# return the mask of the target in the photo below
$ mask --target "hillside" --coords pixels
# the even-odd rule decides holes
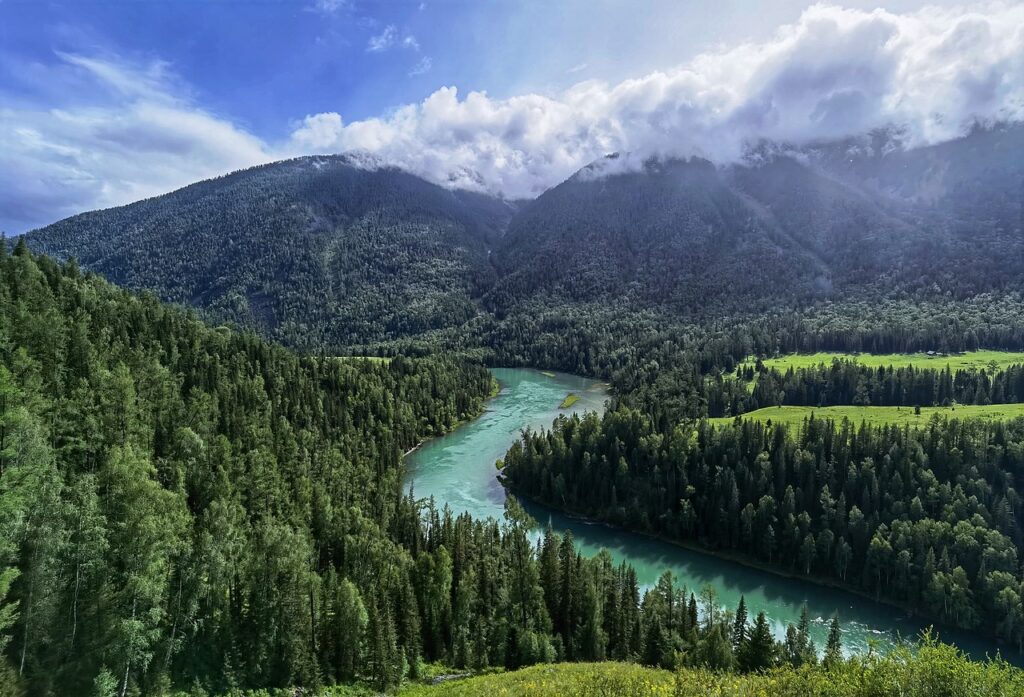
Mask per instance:
[[[1000,662],[972,663],[949,647],[924,642],[916,655],[907,650],[882,658],[860,658],[828,666],[812,665],[799,668],[786,667],[764,674],[738,675],[685,667],[676,673],[628,664],[561,664],[536,666],[513,672],[453,681],[436,686],[407,688],[399,693],[404,697],[458,697],[484,694],[505,697],[586,697],[600,695],[687,697],[764,695],[774,697],[804,697],[808,695],[854,697],[897,694],[906,697],[931,697],[937,694],[991,696],[1011,695],[1024,688],[1024,672]]]
[[[276,163],[206,181],[130,206],[79,215],[27,234],[32,249],[61,258],[71,258],[129,288],[155,290],[163,299],[204,308],[215,318],[233,320],[295,347],[335,350],[456,330],[488,309],[500,319],[535,306],[584,308],[615,303],[683,318],[716,317],[806,306],[817,301],[874,297],[956,299],[1021,287],[1024,249],[1024,159],[1015,156],[1024,146],[1024,126],[999,126],[935,146],[907,150],[885,133],[798,149],[766,144],[738,164],[719,166],[697,159],[636,162],[625,156],[596,162],[530,202],[513,204],[469,192],[447,190],[363,156],[316,157]],[[477,323],[465,336],[480,334]]]
[[[404,336],[465,322],[477,312],[470,298],[492,283],[487,249],[500,234],[514,207],[500,200],[465,192],[451,192],[361,155],[301,158],[262,166],[202,182],[169,194],[117,208],[78,215],[24,236],[34,250],[63,259],[75,256],[83,267],[100,273],[117,284],[134,289],[153,289],[164,300],[206,308],[213,317],[258,329],[264,335],[298,347],[339,346]]]
[[[483,366],[440,358],[383,362],[301,358],[252,336],[209,327],[184,312],[116,288],[96,276],[83,276],[74,265],[60,266],[19,246],[11,256],[0,252],[0,560],[0,695],[166,694],[172,685],[226,690],[229,685],[262,687],[343,679],[347,670],[366,670],[362,652],[342,659],[337,641],[342,631],[394,631],[395,620],[379,611],[412,591],[409,554],[388,530],[401,501],[400,453],[480,411],[493,383]],[[329,622],[343,605],[357,616]]]
[[[231,320],[298,348],[336,350],[458,331],[459,341],[473,345],[492,319],[566,308],[578,323],[609,302],[685,321],[791,309],[822,301],[878,298],[959,299],[1021,287],[1024,219],[1024,125],[976,131],[958,141],[909,151],[885,134],[797,149],[771,144],[750,151],[744,162],[718,166],[702,159],[636,161],[625,155],[595,162],[532,201],[514,204],[478,194],[447,190],[362,155],[301,158],[250,169],[127,206],[75,216],[25,236],[32,249],[78,262],[126,287],[154,289],[163,299],[204,308],[215,319]]]
[[[702,303],[727,297],[750,300],[772,287],[765,300],[807,300],[828,284],[814,257],[796,249],[785,233],[777,231],[757,215],[740,194],[729,185],[721,169],[704,160],[645,162],[640,170],[609,173],[617,165],[615,157],[592,165],[527,205],[514,218],[494,257],[502,276],[487,298],[492,307],[506,309],[543,291],[568,302],[624,301],[637,306],[667,305],[693,313],[701,310]]]
[[[918,149],[867,147],[858,140],[799,150],[778,145],[751,151],[741,163],[716,166],[702,159],[621,162],[617,155],[596,163],[538,197],[514,216],[494,258],[502,274],[489,299],[494,307],[506,309],[540,291],[574,302],[626,300],[639,307],[661,306],[691,316],[721,316],[739,312],[766,311],[819,299],[908,292],[949,293],[958,298],[1020,283],[1024,222],[1024,126],[979,130],[956,142]]]

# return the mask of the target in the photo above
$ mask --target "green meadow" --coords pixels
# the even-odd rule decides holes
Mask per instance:
[[[810,354],[791,354],[762,360],[765,366],[783,372],[790,368],[804,368],[824,364],[831,364],[834,359],[851,360],[868,367],[904,367],[910,365],[923,368],[944,369],[947,365],[954,372],[959,369],[978,369],[991,367],[1002,368],[1016,364],[1024,364],[1024,352],[1015,352],[988,350],[982,350],[959,354],[931,355],[924,353],[900,354],[861,354],[822,352]],[[755,359],[750,358],[744,363],[753,363]]]
[[[957,405],[949,407],[922,407],[917,415],[913,407],[867,406],[838,406],[820,407],[796,406],[766,407],[740,415],[741,419],[753,419],[765,422],[799,425],[812,414],[817,418],[841,421],[845,418],[855,423],[866,422],[872,425],[893,424],[924,425],[935,415],[941,418],[978,419],[1005,421],[1024,416],[1024,404],[997,404],[993,405]],[[736,417],[709,418],[711,423],[720,425],[730,423]]]

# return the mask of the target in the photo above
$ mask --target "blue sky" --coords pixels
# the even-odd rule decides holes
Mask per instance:
[[[717,0],[713,2],[490,1],[226,0],[180,1],[0,0],[0,229],[14,234],[78,211],[127,202],[239,167],[297,154],[363,149],[441,183],[479,188],[512,196],[535,195],[609,149],[729,157],[751,136],[796,139],[802,134],[826,137],[906,119],[922,141],[949,136],[948,130],[929,120],[937,105],[924,89],[939,46],[955,45],[962,57],[950,60],[953,91],[937,95],[953,106],[944,120],[1018,113],[1021,16],[1010,3],[975,4],[971,12],[947,3],[923,9],[920,2],[892,0],[873,14],[874,1],[811,7],[804,1]]]

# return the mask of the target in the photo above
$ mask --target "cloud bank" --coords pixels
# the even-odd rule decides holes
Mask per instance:
[[[461,97],[455,87],[442,87],[420,103],[402,107],[386,117],[346,123],[338,113],[309,115],[291,136],[294,152],[365,149],[435,181],[521,196],[534,196],[605,153],[622,150],[641,155],[701,155],[722,162],[740,157],[747,145],[763,139],[796,143],[853,135],[893,125],[905,129],[905,142],[912,146],[942,141],[961,135],[976,121],[1019,120],[1024,116],[1024,6],[994,5],[982,11],[925,9],[915,13],[866,12],[819,4],[805,11],[796,24],[781,27],[770,41],[741,45],[701,55],[686,65],[615,84],[587,80],[556,96],[532,94],[497,100],[477,91]]]
[[[112,98],[104,105],[43,111],[12,108],[0,110],[0,218],[25,225],[52,220],[75,211],[127,202],[233,169],[293,155],[362,150],[442,184],[489,191],[511,197],[534,196],[607,152],[626,151],[641,155],[702,155],[721,162],[740,157],[748,145],[763,139],[796,143],[860,134],[878,127],[899,126],[910,146],[938,142],[961,135],[977,121],[1024,120],[1024,5],[996,4],[973,10],[923,9],[914,13],[868,12],[823,5],[811,6],[794,24],[781,27],[769,41],[728,47],[701,55],[684,65],[614,84],[594,80],[582,82],[559,94],[529,94],[496,100],[482,91],[461,95],[454,85],[440,88],[419,103],[406,105],[377,118],[348,122],[337,112],[306,115],[282,141],[265,142],[181,96],[162,65],[133,68],[94,58],[66,56],[65,64],[103,86]]]

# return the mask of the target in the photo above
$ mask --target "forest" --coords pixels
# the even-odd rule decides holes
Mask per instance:
[[[525,433],[505,457],[503,475],[515,493],[568,510],[674,540],[691,541],[711,549],[733,551],[777,569],[829,581],[912,610],[940,622],[997,636],[1019,648],[1024,644],[1024,611],[1019,554],[1023,531],[1018,521],[1020,477],[1024,474],[1024,421],[998,423],[935,419],[925,428],[875,427],[810,418],[798,429],[741,420],[719,428],[702,419],[659,431],[648,415],[625,406],[603,415],[560,417],[550,431]]]
[[[711,417],[734,416],[766,406],[790,405],[813,406],[850,405],[859,406],[949,406],[955,404],[1016,404],[1024,401],[1024,365],[1011,365],[1003,369],[953,370],[949,368],[920,368],[915,366],[870,368],[849,360],[834,360],[832,364],[787,369],[784,373],[774,368],[768,368],[760,361],[737,366],[735,374],[711,376],[706,387],[707,415]]]
[[[675,671],[709,670],[728,675],[780,670],[840,669],[841,618],[836,619],[831,646],[809,647],[805,626],[794,626],[777,642],[757,608],[719,608],[711,589],[679,589],[670,575],[645,591],[630,568],[578,554],[571,538],[551,531],[535,542],[529,522],[513,507],[502,522],[457,516],[401,488],[401,453],[479,413],[494,387],[484,364],[531,364],[608,377],[615,396],[608,415],[561,420],[545,433],[527,433],[505,460],[508,485],[523,495],[640,530],[750,555],[758,561],[844,585],[953,624],[992,633],[1019,646],[1023,634],[1016,489],[1024,447],[1021,425],[937,424],[929,431],[868,430],[822,423],[799,432],[753,424],[716,428],[705,422],[718,393],[764,383],[813,401],[834,388],[914,400],[934,384],[932,399],[981,400],[1017,394],[1020,372],[907,374],[841,365],[790,375],[748,374],[744,359],[788,349],[909,350],[941,344],[951,350],[1018,345],[1024,335],[1012,296],[993,309],[962,303],[954,317],[942,303],[921,303],[912,332],[895,311],[887,324],[855,319],[855,305],[833,307],[826,323],[849,322],[845,334],[822,332],[823,310],[708,326],[663,323],[655,313],[616,317],[568,306],[481,324],[473,340],[396,343],[382,346],[387,361],[295,353],[246,331],[208,324],[194,313],[116,287],[68,262],[32,255],[22,241],[0,252],[0,639],[0,685],[10,695],[203,695],[294,686],[360,685],[369,690],[391,690],[438,670],[509,670],[552,661],[628,661]]]
[[[4,695],[196,695],[288,686],[316,687],[354,681],[375,690],[392,689],[438,663],[458,669],[515,668],[540,662],[623,660],[670,668],[701,666],[730,672],[817,663],[804,620],[777,643],[757,608],[720,609],[712,589],[680,589],[669,574],[645,593],[631,568],[613,564],[607,554],[584,559],[570,538],[550,531],[535,544],[526,518],[513,507],[504,521],[459,518],[400,489],[401,452],[477,413],[494,386],[481,363],[439,357],[382,361],[298,356],[249,334],[207,326],[188,313],[114,287],[70,262],[60,265],[19,245],[0,257],[0,589],[0,686]],[[837,619],[822,661],[839,662],[842,627]]]

